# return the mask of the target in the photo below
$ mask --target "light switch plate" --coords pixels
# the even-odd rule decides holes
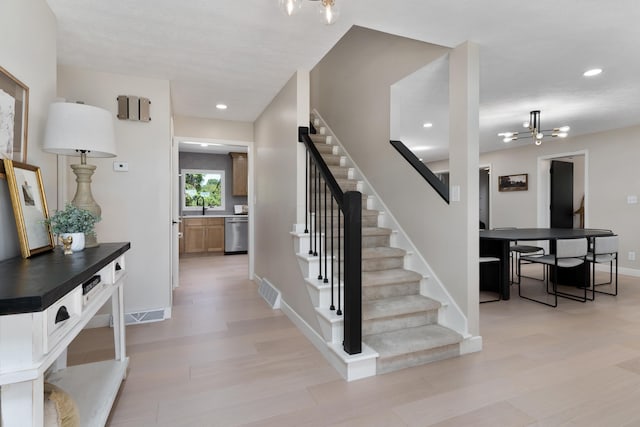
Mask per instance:
[[[630,204],[637,204],[638,202],[638,197],[635,195],[628,195],[627,198],[627,203]]]

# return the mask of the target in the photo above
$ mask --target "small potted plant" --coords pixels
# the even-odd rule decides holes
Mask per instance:
[[[85,243],[85,234],[90,235],[95,235],[94,227],[96,222],[100,221],[100,217],[89,211],[77,207],[67,202],[64,209],[56,211],[52,216],[45,220],[45,224],[49,227],[52,233],[60,238],[72,237],[71,250],[75,252],[83,250]]]

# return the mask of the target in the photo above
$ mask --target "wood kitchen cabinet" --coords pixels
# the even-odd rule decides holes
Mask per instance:
[[[248,186],[248,162],[247,153],[231,152],[229,153],[232,158],[232,167],[233,183],[232,196],[247,196],[248,192],[247,190]]]
[[[184,232],[183,236],[184,242],[184,253],[224,252],[224,218],[219,218],[183,218],[184,228]]]

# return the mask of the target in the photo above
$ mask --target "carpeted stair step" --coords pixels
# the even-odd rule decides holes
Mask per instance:
[[[351,168],[347,167],[340,166],[334,165],[329,165],[329,168],[334,178],[339,179],[349,179],[349,173]]]
[[[325,202],[325,192],[323,191],[318,195],[320,195],[319,199],[315,199],[315,195],[318,193],[312,193],[312,199],[307,202],[309,205],[309,209],[317,205],[318,209],[324,210]],[[369,196],[363,193],[361,203],[363,210],[365,210],[368,204]],[[330,191],[328,190],[326,200],[326,205],[330,211],[331,209],[331,200],[332,196]],[[336,211],[338,210],[338,206],[336,201],[334,199],[333,206],[333,210]]]
[[[340,165],[343,156],[335,154],[322,154],[322,157],[327,165]]]
[[[358,188],[358,181],[356,180],[345,178],[341,178],[335,177],[337,183],[343,192],[352,191],[358,191],[357,186]],[[323,194],[325,191],[325,184],[323,180],[320,180],[319,187],[319,193]],[[316,192],[316,188],[318,184],[315,179],[311,183],[310,187],[312,192]],[[327,192],[331,192],[330,191],[327,186]]]
[[[392,230],[387,228],[373,227],[362,227],[362,239],[361,244],[363,248],[369,248],[390,246],[390,238]],[[339,240],[337,234],[336,227],[334,227],[333,242],[335,247],[338,241],[344,241],[344,237],[341,231],[341,235]],[[331,234],[330,232],[326,235],[330,238]]]
[[[413,271],[402,269],[391,269],[382,271],[368,272],[362,272],[362,297],[363,301],[368,301],[392,297],[411,295],[417,295],[420,289],[421,275]]]
[[[408,295],[363,302],[362,305],[362,332],[363,336],[403,329],[427,325],[437,323],[438,315],[438,309],[442,306],[439,302],[420,295]]]
[[[335,153],[334,152],[334,145],[322,143],[318,143],[314,144],[316,148],[322,156],[326,154],[337,154]]]
[[[309,135],[311,140],[315,143],[326,143],[326,139],[328,135],[322,135],[317,133],[315,134],[310,133]]]
[[[385,373],[409,367],[416,366],[444,359],[460,356],[460,343],[463,337],[452,330],[436,324],[428,325],[376,334],[367,336],[363,341],[380,355],[376,362],[378,374]]]
[[[333,216],[333,223],[334,235],[337,236],[338,222],[338,210],[327,210],[321,209],[318,213],[318,218],[321,223],[320,225],[324,231],[324,220],[326,215],[328,227],[326,228],[331,229],[331,219]],[[361,218],[363,228],[377,227],[379,211],[375,210],[362,209]],[[343,216],[340,220],[341,229],[344,227],[344,219]],[[311,218],[311,222],[315,221],[315,214],[312,213]],[[313,230],[315,224],[311,224]],[[364,229],[363,231],[363,238],[364,236]],[[384,246],[383,244],[378,246]]]
[[[374,248],[363,248],[362,253],[362,271],[375,271],[393,269],[402,268],[404,264],[404,258],[407,252],[399,248],[383,247],[376,247]]]
[[[392,230],[388,228],[377,227],[363,226],[362,231],[362,247],[365,248],[381,247],[390,246],[390,237],[392,233]]]

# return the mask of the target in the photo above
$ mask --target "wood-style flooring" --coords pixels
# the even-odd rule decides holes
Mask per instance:
[[[247,259],[245,255],[182,258],[181,263],[181,285],[174,293],[173,318],[167,321],[127,327],[127,351],[130,358],[130,369],[108,423],[112,426],[432,426],[640,426],[640,278],[621,276],[619,297],[597,295],[595,302],[582,303],[561,299],[555,309],[518,298],[515,286],[510,300],[480,305],[480,316],[484,348],[482,352],[349,383],[344,381],[281,311],[270,309],[258,294],[256,285],[247,279]],[[112,332],[107,327],[83,331],[69,348],[69,364],[113,358]]]

